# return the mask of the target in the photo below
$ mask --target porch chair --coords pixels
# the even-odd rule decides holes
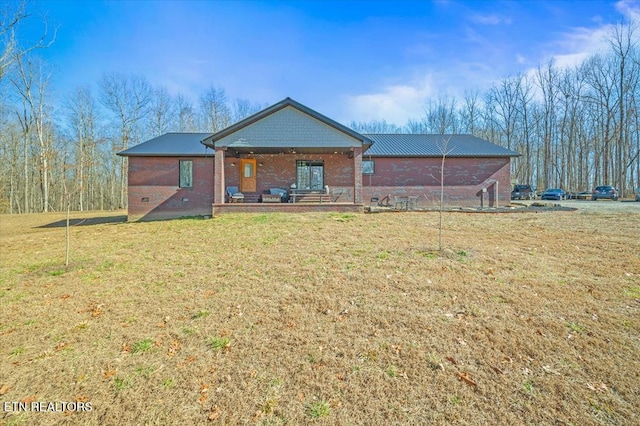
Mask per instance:
[[[407,207],[407,203],[408,201],[407,197],[398,196],[394,196],[394,209],[399,210],[405,209]]]
[[[283,203],[288,202],[288,194],[286,190],[285,189],[277,188],[270,188],[268,192],[272,195],[280,195],[282,204]]]
[[[232,203],[239,203],[244,202],[244,194],[240,192],[239,193],[239,188],[236,186],[230,186],[226,188],[227,200],[227,202]]]

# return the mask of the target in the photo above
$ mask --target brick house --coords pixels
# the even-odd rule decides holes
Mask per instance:
[[[445,185],[448,205],[480,205],[481,194],[487,205],[495,205],[498,200],[508,200],[510,195],[510,158],[519,155],[482,139],[467,135],[367,135],[360,134],[291,99],[287,98],[217,133],[168,133],[118,153],[128,158],[128,220],[173,218],[196,215],[215,215],[227,212],[256,211],[360,211],[374,199],[394,201],[396,197],[416,196],[419,205],[428,206],[433,203],[440,186],[439,180],[442,151],[446,140]],[[276,189],[286,190],[286,199],[278,198]]]

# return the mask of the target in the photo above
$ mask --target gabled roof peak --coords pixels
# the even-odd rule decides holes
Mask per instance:
[[[214,147],[216,141],[226,137],[262,119],[287,107],[292,107],[305,114],[361,142],[365,147],[370,145],[371,141],[366,137],[359,133],[296,101],[289,97],[287,97],[282,100],[232,125],[204,139],[202,143],[210,147]]]

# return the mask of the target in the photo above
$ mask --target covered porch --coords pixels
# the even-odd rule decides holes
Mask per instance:
[[[288,98],[283,101],[205,139],[203,143],[214,150],[213,215],[229,212],[250,211],[362,211],[362,151],[370,145],[370,140],[332,120]],[[287,192],[282,198],[277,197],[277,192]]]
[[[217,147],[215,151],[214,170],[214,196],[213,215],[229,212],[318,211],[362,211],[362,186],[360,168],[356,163],[361,161],[361,147],[322,149],[298,148],[277,149],[255,148],[249,150]],[[231,197],[230,189],[241,194]],[[285,192],[284,196],[280,197],[279,192]]]

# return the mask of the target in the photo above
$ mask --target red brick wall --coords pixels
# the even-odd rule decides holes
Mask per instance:
[[[368,204],[372,197],[382,198],[389,195],[393,204],[393,195],[403,195],[418,196],[418,202],[420,207],[432,207],[439,204],[441,158],[372,158],[374,162],[374,175],[363,175],[363,183],[364,205]],[[452,157],[445,159],[444,196],[446,206],[480,206],[480,196],[482,188],[488,188],[484,200],[485,206],[495,206],[497,201],[500,207],[510,202],[510,158],[462,158]],[[369,160],[365,154],[362,160]]]
[[[183,216],[200,215],[211,215],[211,208],[213,200],[213,157],[129,157],[128,166],[129,170],[128,179],[128,212],[129,220],[178,218]],[[179,188],[179,163],[181,159],[193,160],[193,188]],[[147,202],[141,200],[148,197]]]
[[[265,190],[272,188],[281,188],[289,190],[291,185],[296,181],[296,161],[324,161],[324,184],[329,186],[331,191],[334,196],[340,195],[338,202],[353,202],[354,172],[353,159],[349,159],[347,154],[255,154],[245,158],[254,158],[257,163],[257,192],[261,194]],[[224,186],[240,186],[240,158],[228,157],[225,160],[225,168],[224,173],[226,182]]]

